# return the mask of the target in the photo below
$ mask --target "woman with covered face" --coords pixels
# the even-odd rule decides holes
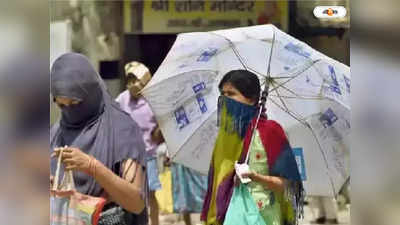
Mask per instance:
[[[145,173],[145,146],[139,126],[124,112],[120,109],[117,103],[112,100],[106,89],[105,85],[93,67],[85,56],[74,53],[68,53],[59,57],[54,63],[51,70],[51,93],[56,103],[61,110],[61,118],[51,127],[51,149],[55,157],[60,153],[59,147],[67,146],[62,152],[62,161],[65,166],[65,170],[73,170],[76,189],[81,193],[97,197],[102,196],[108,200],[102,212],[119,206],[124,210],[126,222],[137,224],[147,224],[146,195],[147,185]],[[51,171],[54,175],[57,162],[54,156],[51,162]],[[98,223],[101,224],[102,215]]]
[[[261,89],[258,77],[252,72],[245,70],[232,70],[223,77],[219,84],[221,94],[218,104],[218,115],[219,131],[213,153],[208,176],[208,188],[203,207],[201,218],[207,225],[220,225],[229,219],[229,224],[241,223],[227,216],[228,209],[234,192],[234,187],[241,182],[236,176],[235,167],[236,162],[249,164],[249,172],[241,174],[243,178],[250,178],[252,182],[244,184],[254,201],[265,224],[280,225],[295,225],[299,216],[302,214],[303,188],[295,158],[286,136],[282,128],[276,121],[268,120],[266,115],[262,113],[257,123],[260,107],[259,103]],[[245,215],[251,217],[255,215]],[[248,154],[248,163],[246,161]]]

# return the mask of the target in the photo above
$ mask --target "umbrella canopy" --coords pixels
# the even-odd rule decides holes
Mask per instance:
[[[269,118],[278,121],[284,128],[295,153],[307,193],[311,195],[321,195],[330,196],[335,195],[349,176],[348,151],[349,120],[350,108],[349,100],[350,88],[350,72],[348,67],[322,54],[271,25],[256,26],[208,32],[200,32],[179,34],[174,44],[161,65],[142,92],[152,108],[162,131],[172,160],[206,174],[208,170],[217,133],[217,101],[219,94],[218,85],[224,74],[231,70],[246,69],[257,74],[269,92],[266,106]]]

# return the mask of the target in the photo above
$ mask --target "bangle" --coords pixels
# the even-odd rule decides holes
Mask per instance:
[[[92,156],[90,156],[89,166],[89,170],[90,176],[91,174],[94,179],[96,178],[96,172],[97,160]]]
[[[92,168],[93,178],[96,179],[96,171],[97,161],[94,157],[93,159]]]
[[[89,155],[89,161],[88,170],[88,174],[92,176],[92,168],[91,170],[92,166],[93,157]]]

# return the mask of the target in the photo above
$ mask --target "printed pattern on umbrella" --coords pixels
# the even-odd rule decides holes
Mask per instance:
[[[267,102],[296,121],[301,124],[313,134],[315,140],[318,144],[326,164],[328,168],[327,156],[325,154],[318,135],[313,129],[308,119],[315,114],[307,114],[307,103],[311,105],[315,102],[327,102],[323,104],[329,104],[333,101],[349,110],[349,102],[348,98],[350,91],[350,78],[339,69],[336,64],[322,58],[318,59],[314,58],[308,51],[307,47],[301,44],[293,43],[290,41],[286,44],[276,40],[274,35],[271,47],[267,74],[262,74],[245,65],[245,68],[254,72],[260,77],[261,85],[267,89]],[[319,120],[325,128],[332,126],[338,119],[347,120],[339,117],[333,108],[329,108],[321,113]],[[286,62],[283,66],[285,72],[280,74],[271,74],[271,60],[279,60],[282,66],[282,62]],[[302,181],[306,180],[305,168],[303,154],[297,161],[302,173]],[[330,178],[332,188],[335,193],[335,190],[332,179]],[[273,53],[274,48],[278,48],[279,53]],[[235,51],[239,59],[242,58],[239,53]],[[298,107],[300,101],[304,108]],[[245,64],[244,60],[240,61]],[[280,52],[283,52],[280,56]]]

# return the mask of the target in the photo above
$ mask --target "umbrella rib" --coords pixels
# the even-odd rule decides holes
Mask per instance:
[[[273,86],[277,88],[274,88],[270,91],[275,91],[276,93],[279,87],[280,87],[284,89],[294,95],[296,96],[283,96],[281,95],[277,96],[273,96],[276,97],[280,97],[278,96],[285,98],[294,98],[308,100],[332,100],[326,97],[320,96],[322,95],[310,96],[300,95],[294,92],[294,91],[283,85],[278,85],[280,86]]]
[[[320,97],[314,96],[316,97],[311,96],[305,97],[304,95],[303,97],[301,96],[298,97],[294,96],[288,96],[280,95],[281,98],[290,99],[296,99],[311,100],[328,100],[328,98]],[[269,96],[276,97],[277,97],[279,96],[270,94]]]
[[[273,49],[275,44],[275,31],[273,28],[273,37],[271,45],[270,56],[269,54],[269,59],[267,67],[267,77],[270,77],[270,70],[272,58]],[[267,89],[266,91],[268,91]]]
[[[244,59],[243,58],[239,53],[237,49],[235,44],[229,39],[221,35],[214,33],[210,33],[212,34],[223,38],[227,41],[228,41],[234,53],[238,59],[239,61],[245,69],[253,72],[261,76],[264,76],[265,78],[265,75],[247,66]]]
[[[282,104],[284,108],[288,111],[291,111],[289,109],[283,100],[280,96],[279,91],[278,93],[278,89],[275,90],[275,91],[278,97],[278,98]],[[275,87],[274,82],[271,82],[271,84],[274,88]]]
[[[278,97],[285,109],[289,112],[291,111],[289,109],[283,100],[281,96],[278,91],[278,89],[276,89],[275,92],[276,92]],[[295,115],[293,116],[298,116],[296,117],[300,118],[302,117],[295,112],[291,112]],[[274,83],[271,84],[274,86]]]
[[[301,119],[299,118],[303,119],[298,113],[294,112],[292,112],[281,97],[278,91],[279,90],[275,90],[275,91],[277,94],[280,101],[284,107],[287,111],[287,112],[291,112],[295,117]]]
[[[229,42],[234,53],[238,59],[239,61],[246,70],[248,70],[248,68],[245,62],[244,61],[244,60],[238,52],[236,48],[235,44],[228,39],[227,39]]]
[[[247,70],[251,71],[260,76],[265,77],[265,75],[249,67],[247,67]]]
[[[301,71],[300,73],[295,76],[294,76],[290,78],[286,81],[276,86],[272,89],[270,90],[271,92],[274,91],[280,87],[284,85],[295,78],[301,74]]]
[[[277,97],[288,98],[286,99],[292,98],[296,99],[313,100],[321,100],[335,101],[331,99],[330,98],[319,95],[313,96],[304,96],[299,95],[293,91],[286,87],[282,85],[280,87],[286,90],[296,96],[285,96],[281,95],[277,96],[273,95],[271,96]],[[273,91],[277,92],[278,89],[275,89],[274,87]]]
[[[312,64],[302,70],[298,72],[297,73],[297,74],[290,78],[286,81],[280,84],[271,90],[269,91],[273,91],[281,86],[282,86],[289,82],[295,78],[301,75],[302,73],[310,68],[312,68],[312,67],[315,63],[319,61],[320,60],[316,60],[312,62]]]
[[[281,86],[280,87],[292,94],[296,96],[294,97],[302,97],[296,93],[283,85]],[[278,88],[274,91],[278,92],[279,89]]]
[[[261,76],[264,76],[265,78],[265,75],[253,69],[246,65],[245,61],[241,55],[240,56],[239,52],[236,47],[234,43],[230,40],[226,38],[226,40],[228,40],[234,53],[238,59],[239,61],[246,70],[251,71]]]
[[[282,88],[294,95],[296,96],[293,98],[305,99],[309,98],[311,99],[318,100],[322,100],[326,99],[321,96],[308,96],[300,95],[291,90],[283,85],[283,86],[280,87]],[[274,90],[276,91],[279,89]]]
[[[276,77],[274,76],[271,78],[276,79],[289,79],[294,77],[292,76],[280,76]]]
[[[212,32],[210,33],[214,35],[222,38],[229,42],[230,45],[234,53],[239,60],[239,61],[246,70],[248,69],[246,68],[248,68],[244,62],[243,58],[240,55],[237,51],[236,47],[232,41],[226,37],[223,36]]]
[[[298,118],[289,111],[285,109],[277,103],[272,99],[270,97],[271,102],[275,104],[278,108],[285,112],[296,120],[300,123],[306,126],[308,126],[305,124],[308,124],[304,121],[302,121],[303,119]]]

